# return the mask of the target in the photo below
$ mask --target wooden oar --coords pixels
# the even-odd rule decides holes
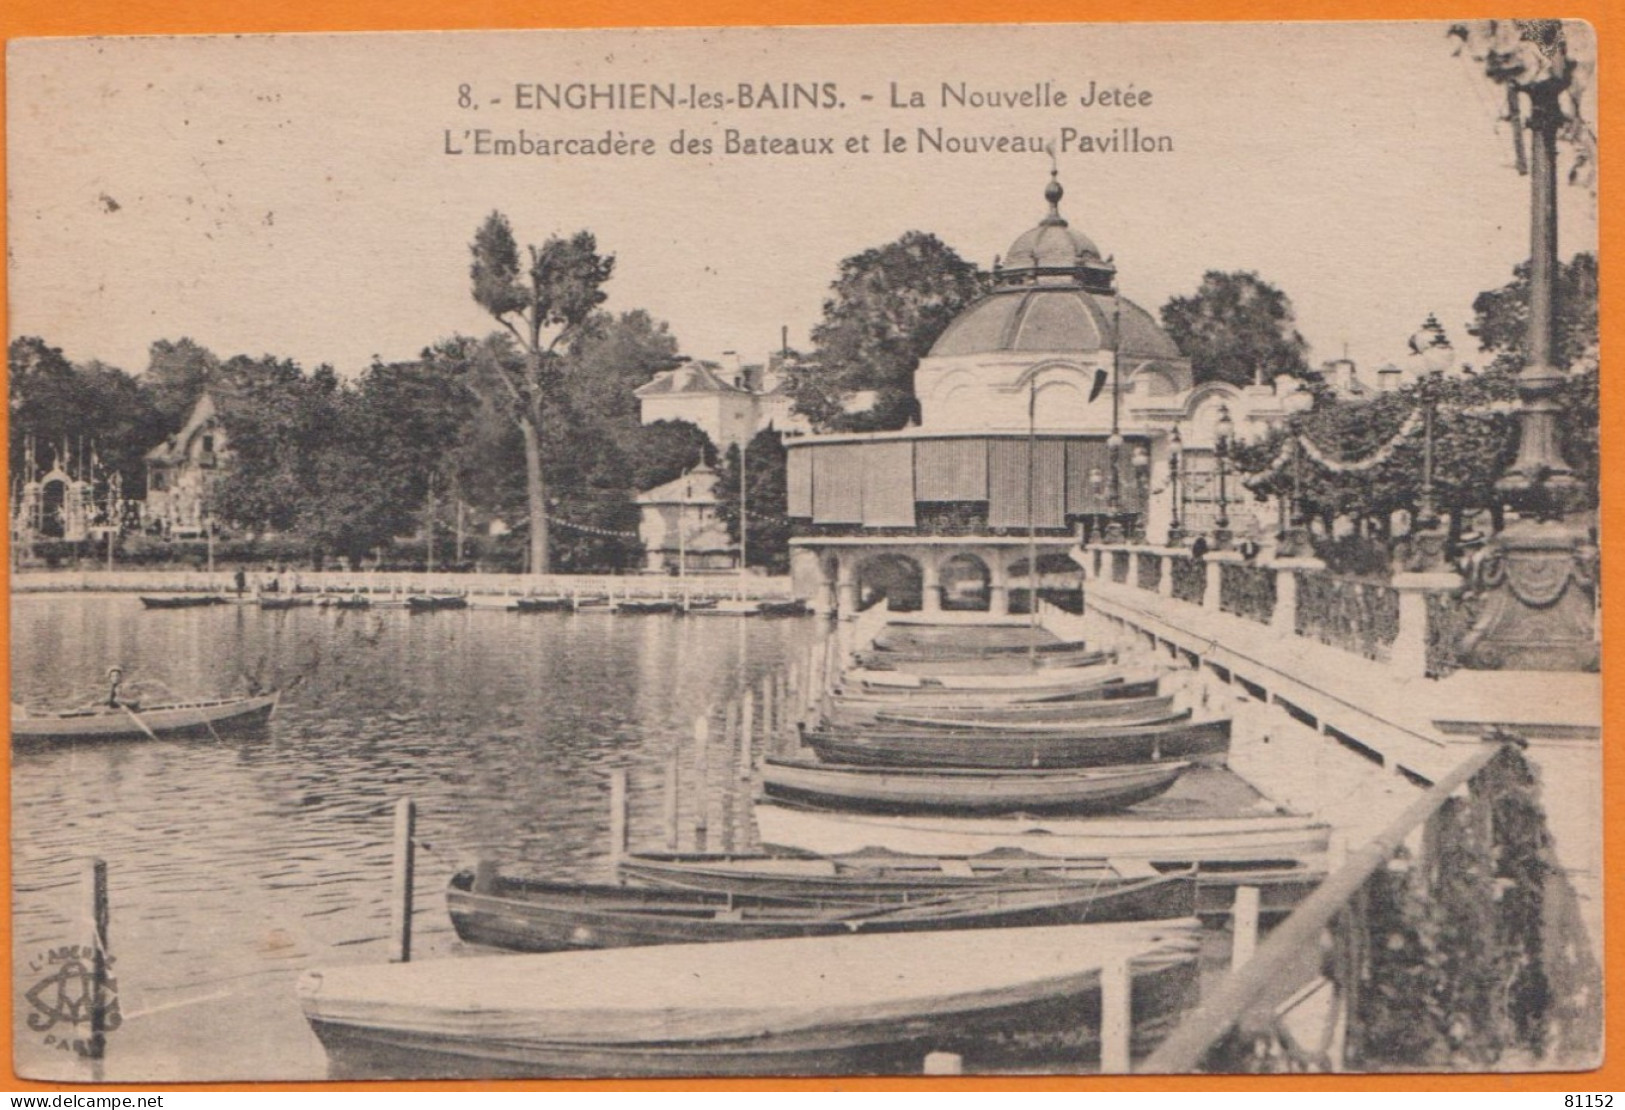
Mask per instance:
[[[130,706],[121,702],[119,705],[151,740],[157,741],[159,737]]]

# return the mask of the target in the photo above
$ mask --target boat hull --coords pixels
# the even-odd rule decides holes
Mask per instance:
[[[13,746],[39,745],[78,741],[108,741],[207,735],[217,732],[248,729],[263,726],[273,714],[279,695],[272,695],[171,706],[156,706],[135,711],[140,723],[130,713],[109,709],[57,715],[14,717],[10,723]]]
[[[226,604],[226,597],[215,595],[186,595],[182,596],[166,597],[141,596],[140,601],[146,609],[173,609],[207,607]]]
[[[1126,958],[1132,971],[1133,1050],[1147,1052],[1195,1000],[1197,938],[1193,920],[896,936],[825,937],[655,949],[522,955],[333,969],[307,973],[297,990],[308,1021],[328,1052],[335,1078],[587,1075],[608,1076],[909,1073],[932,1051],[960,1052],[973,1069],[1039,1062],[1074,1071],[1098,1057],[1100,1014],[1099,967]]]
[[[913,888],[889,894],[849,894],[835,897],[785,898],[683,889],[548,883],[502,877],[488,893],[474,891],[474,875],[466,871],[454,877],[447,891],[448,909],[458,936],[466,942],[516,951],[537,952],[873,933],[1029,927],[1189,917],[1196,912],[1197,896],[1194,874],[1094,881],[986,884],[932,894]]]
[[[872,715],[875,720],[886,724],[957,729],[1021,728],[1029,724],[1062,722],[1096,724],[1104,720],[1164,716],[1173,713],[1173,695],[1075,702],[1041,703],[981,708],[969,706],[959,709],[920,710],[896,709],[879,710]]]
[[[1111,812],[1155,797],[1170,789],[1190,764],[1170,763],[1128,767],[1107,767],[1089,771],[963,771],[894,767],[859,767],[769,759],[765,761],[760,775],[766,795],[823,808],[867,810],[873,812],[917,812],[993,814],[1022,812],[1069,813]]]
[[[761,842],[835,856],[875,848],[924,856],[973,856],[999,849],[1014,849],[1052,856],[1091,856],[1106,859],[1143,860],[1155,865],[1177,867],[1197,863],[1244,864],[1257,867],[1290,863],[1324,854],[1331,829],[1325,824],[1304,817],[1158,818],[1128,814],[1120,818],[1064,819],[904,817],[860,814],[833,814],[766,803],[754,807]]]
[[[826,762],[846,764],[944,768],[1005,769],[1080,768],[1224,756],[1230,743],[1230,720],[1222,719],[1191,724],[1184,722],[1059,733],[928,730],[845,729],[806,732],[803,740]]]
[[[866,689],[855,691],[844,689],[833,696],[834,705],[914,710],[944,707],[997,707],[1007,705],[1045,705],[1149,697],[1157,694],[1161,681],[1155,677],[1136,676],[1131,678],[1118,674],[1081,688],[1019,692],[949,690],[937,687]]]

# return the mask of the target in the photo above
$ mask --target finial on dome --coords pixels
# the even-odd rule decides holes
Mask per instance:
[[[1058,206],[1064,194],[1064,190],[1058,180],[1058,173],[1057,169],[1051,169],[1051,179],[1045,189],[1045,198],[1049,204],[1049,211],[1043,222],[1044,224],[1066,226],[1066,221],[1061,217]]]

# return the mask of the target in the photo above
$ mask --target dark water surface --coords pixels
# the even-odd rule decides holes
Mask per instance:
[[[80,862],[90,855],[106,859],[111,893],[111,937],[123,1024],[109,1035],[103,1075],[117,1079],[322,1078],[326,1063],[293,998],[293,982],[305,967],[385,961],[394,803],[407,795],[419,803],[416,957],[460,952],[446,918],[442,891],[454,870],[487,855],[531,873],[586,879],[606,876],[609,770],[629,769],[633,846],[661,843],[665,770],[674,746],[681,754],[683,828],[695,824],[700,767],[692,721],[800,655],[822,626],[810,620],[539,614],[478,610],[413,615],[401,610],[261,612],[253,605],[147,612],[132,595],[21,596],[12,605],[13,700],[37,710],[82,705],[106,693],[100,676],[119,663],[144,701],[242,692],[249,676],[292,688],[266,732],[219,739],[127,742],[16,754],[12,774],[14,1024],[17,1068],[27,1076],[91,1079],[91,1067],[52,1042],[66,1027],[48,1029],[26,992],[50,972],[49,949],[86,940]],[[712,847],[731,829],[743,793],[718,735],[706,775]]]

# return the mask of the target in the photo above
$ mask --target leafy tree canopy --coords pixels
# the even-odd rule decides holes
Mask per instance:
[[[797,409],[822,431],[861,431],[903,427],[917,411],[912,380],[914,369],[948,325],[982,291],[982,272],[933,235],[911,230],[896,241],[844,259],[823,308],[823,320],[813,330],[814,357],[791,377],[790,388]],[[875,403],[859,411],[846,411],[854,395],[873,391]]]
[[[1208,271],[1193,296],[1173,298],[1161,308],[1161,322],[1180,349],[1190,358],[1196,383],[1219,380],[1238,385],[1250,384],[1258,373],[1267,381],[1280,373],[1302,376],[1307,369],[1308,344],[1297,329],[1290,297],[1252,272]]]

